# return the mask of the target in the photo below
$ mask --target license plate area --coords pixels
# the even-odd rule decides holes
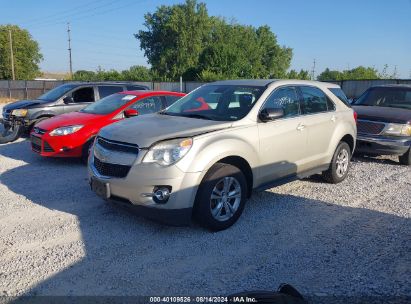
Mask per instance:
[[[98,180],[94,178],[91,178],[91,189],[100,197],[104,199],[106,199],[110,198],[111,194],[110,193],[110,188],[108,183],[105,183]]]

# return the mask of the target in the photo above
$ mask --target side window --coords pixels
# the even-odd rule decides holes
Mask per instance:
[[[178,96],[173,96],[168,95],[164,96],[166,101],[166,105],[167,107],[171,105],[176,101],[182,97]]]
[[[300,102],[299,97],[297,91],[295,87],[284,87],[276,90],[268,97],[262,109],[269,108],[282,108],[284,111],[285,117],[291,117],[298,116],[300,112]]]
[[[113,94],[116,93],[121,92],[123,91],[123,87],[119,86],[98,86],[98,88],[100,99]]]
[[[138,90],[147,90],[147,88],[142,86],[130,85],[131,86],[127,86],[127,90],[131,91]]]
[[[139,113],[139,115],[142,115],[146,114],[155,113],[161,110],[162,108],[162,104],[161,97],[157,96],[152,96],[154,97],[148,97],[137,101],[137,102],[130,106],[130,108],[137,110]]]
[[[93,87],[85,87],[81,88],[72,92],[71,95],[73,99],[74,103],[90,102],[94,102],[95,100]]]
[[[335,108],[333,104],[327,97],[323,91],[317,88],[313,87],[301,86],[300,88],[303,96],[302,109],[303,114],[312,114],[317,113],[324,112],[328,111],[328,106],[329,107]],[[329,110],[333,110],[331,108]]]

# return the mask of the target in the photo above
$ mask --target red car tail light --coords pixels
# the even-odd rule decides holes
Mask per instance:
[[[357,112],[354,111],[353,114],[355,122],[357,123],[357,120],[358,116]]]

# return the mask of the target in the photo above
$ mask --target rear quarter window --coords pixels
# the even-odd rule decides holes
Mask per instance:
[[[343,102],[346,106],[351,107],[351,105],[342,89],[338,88],[329,88],[330,91],[339,99]]]

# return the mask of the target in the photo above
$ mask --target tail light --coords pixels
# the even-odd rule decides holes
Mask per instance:
[[[354,111],[353,114],[355,122],[357,122],[358,115],[357,112]]]

